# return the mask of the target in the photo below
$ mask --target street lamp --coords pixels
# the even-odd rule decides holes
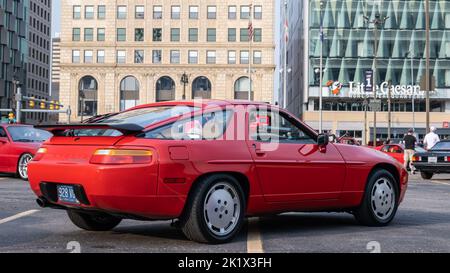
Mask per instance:
[[[408,56],[410,57],[411,65],[411,86],[413,89],[415,84],[414,77],[414,62],[413,57],[414,59],[414,52],[412,51],[410,51],[405,54],[405,59],[409,57]],[[415,93],[413,90],[412,99],[412,107],[413,117],[412,115],[413,121],[413,126],[414,132],[416,128],[415,109]]]
[[[365,16],[364,15],[364,20],[369,24],[373,24],[374,26],[374,71],[373,80],[374,78],[373,91],[374,99],[378,98],[376,97],[377,92],[377,60],[378,38],[378,27],[384,25],[384,23],[390,18],[388,17],[381,18],[381,14],[377,13],[373,21],[370,21],[369,17]],[[377,145],[377,112],[375,108],[374,111],[374,129],[373,138],[374,136],[373,146],[376,147]]]
[[[320,41],[320,57],[319,78],[319,133],[323,133],[323,44],[324,40],[323,21],[323,13],[322,13],[324,5],[324,1],[320,1],[320,33],[319,37]]]
[[[19,124],[21,121],[21,104],[22,100],[21,96],[22,96],[20,84],[20,81],[16,78],[14,77],[12,81],[13,85],[14,98],[16,103],[16,112],[15,117],[16,115],[16,120]]]
[[[84,106],[85,92],[83,90],[79,90],[79,102],[80,104],[79,109],[81,116],[81,122],[85,121],[84,120],[85,104]]]
[[[182,99],[185,100],[186,100],[186,87],[188,83],[189,85],[189,79],[187,74],[185,73],[183,73],[181,77],[181,82],[183,85],[183,94]]]

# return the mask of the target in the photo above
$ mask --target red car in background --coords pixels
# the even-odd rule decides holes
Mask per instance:
[[[140,106],[123,112],[95,119],[94,123],[45,127],[55,135],[42,146],[29,166],[30,184],[40,206],[66,210],[71,221],[83,230],[104,231],[113,229],[124,219],[153,220],[178,219],[177,224],[189,239],[203,243],[224,243],[233,239],[244,223],[244,217],[287,212],[335,211],[352,213],[360,223],[370,226],[386,226],[392,221],[406,192],[408,176],[400,163],[378,151],[362,147],[329,143],[328,135],[320,135],[293,115],[277,107],[262,103],[217,100],[197,102],[166,102]]]
[[[21,179],[28,180],[28,173],[27,168],[28,164],[44,141],[48,139],[52,136],[49,132],[33,128],[33,126],[13,124],[0,124],[0,172],[5,173],[10,173],[18,175]]]
[[[388,144],[377,147],[376,149],[384,153],[385,153],[394,158],[402,164],[404,164],[404,146],[400,144]],[[422,148],[418,147],[416,147],[415,152],[418,153],[424,153],[427,151]]]

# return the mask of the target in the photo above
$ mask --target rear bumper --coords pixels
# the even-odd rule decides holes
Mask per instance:
[[[423,163],[414,163],[413,165],[416,169],[416,170],[425,172],[436,173],[450,173],[450,164],[448,163],[439,163],[435,164]]]
[[[165,196],[157,195],[157,166],[136,165],[112,166],[104,166],[89,164],[60,165],[53,163],[31,162],[29,166],[29,180],[32,189],[38,197],[42,197],[61,208],[70,208],[103,211],[123,215],[132,215],[148,219],[170,219],[177,218],[181,215],[185,202],[185,197],[177,195]],[[56,193],[56,187],[59,184],[75,186],[75,193],[81,204],[75,206],[59,202]]]

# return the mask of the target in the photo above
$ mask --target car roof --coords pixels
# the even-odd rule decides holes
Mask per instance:
[[[187,106],[207,108],[212,106],[216,106],[239,105],[256,105],[254,106],[263,105],[271,105],[268,103],[262,102],[258,102],[242,100],[219,100],[194,100],[178,101],[174,101],[160,102],[148,104],[141,105],[130,109],[129,110],[143,109],[144,108],[163,106]],[[270,106],[273,107],[275,106]]]
[[[32,127],[32,125],[22,124],[10,124],[4,123],[6,124],[0,124],[2,126],[6,128],[11,127]]]

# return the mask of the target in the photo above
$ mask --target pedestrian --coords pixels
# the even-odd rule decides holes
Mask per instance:
[[[431,127],[430,129],[430,133],[427,134],[424,139],[424,146],[426,150],[430,150],[431,149],[439,142],[440,142],[440,138],[439,137],[436,133],[437,130],[436,127]]]
[[[414,135],[414,131],[413,129],[409,129],[407,134],[404,138],[403,140],[405,145],[404,154],[404,167],[407,169],[409,165],[410,170],[413,175],[415,174],[415,169],[412,163],[413,162],[412,160],[415,153],[415,151],[417,140],[415,136]]]

